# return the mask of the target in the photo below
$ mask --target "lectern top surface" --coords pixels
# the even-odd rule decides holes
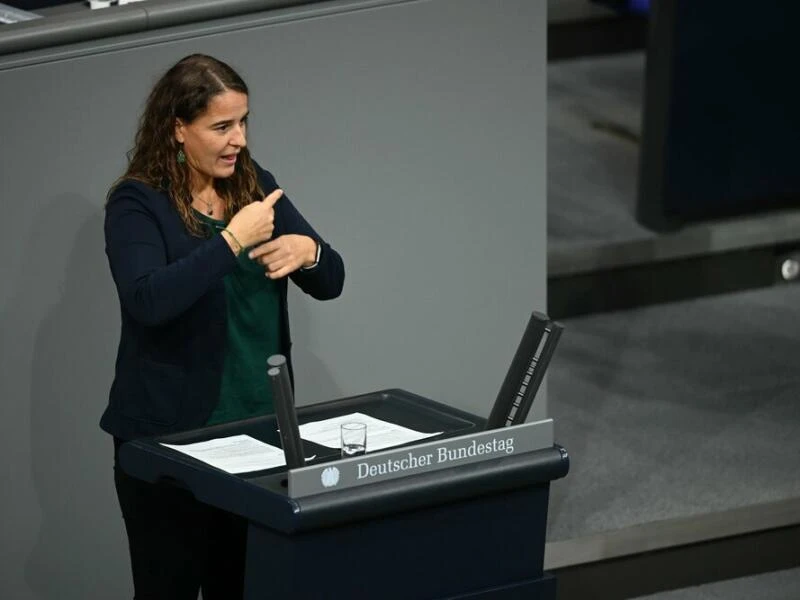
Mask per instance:
[[[407,497],[411,489],[410,480],[395,491],[374,489],[361,491],[361,497],[347,499],[329,494],[323,503],[312,499],[296,500],[288,496],[286,467],[235,475],[222,471],[165,446],[161,443],[180,444],[198,442],[226,436],[245,434],[272,445],[281,447],[275,417],[271,415],[154,438],[128,442],[120,447],[120,463],[129,474],[147,481],[167,480],[188,489],[201,501],[224,509],[283,531],[297,531],[312,521],[316,523],[333,516],[351,518],[356,508],[365,514],[391,505],[391,496],[404,496],[403,504],[412,504],[419,499]],[[297,412],[300,424],[357,412],[419,431],[443,433],[426,440],[444,439],[480,432],[485,427],[485,419],[402,390],[385,390],[299,408]],[[534,462],[555,478],[567,473],[565,463],[557,449],[533,460],[505,461],[507,476],[529,481]],[[341,451],[303,440],[305,456],[317,455],[314,464],[338,460]],[[447,477],[436,474],[421,484],[420,497],[436,497],[438,488],[448,488]],[[496,486],[508,485],[505,476],[488,473],[460,483],[462,493],[491,479]]]
[[[298,408],[297,415],[300,424],[327,419],[347,414],[360,413],[418,431],[429,432],[442,432],[435,439],[467,434],[482,429],[484,420],[476,416],[398,389],[390,389]],[[166,448],[162,444],[187,444],[243,434],[279,448],[281,444],[275,415],[267,415],[158,437],[134,441],[124,445],[121,456],[123,467],[133,475],[149,481],[165,478],[175,479],[191,488],[191,481],[185,481],[199,472],[211,472],[217,477],[228,474],[170,448]],[[303,440],[305,456],[315,456],[317,463],[339,458],[340,450]],[[243,473],[233,476],[267,488],[275,486],[267,475],[284,471],[286,467],[278,467],[273,469]]]

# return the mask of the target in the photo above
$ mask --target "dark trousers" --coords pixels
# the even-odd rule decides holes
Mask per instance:
[[[135,600],[197,600],[199,592],[202,588],[203,600],[234,600],[243,598],[243,591],[247,525],[244,519],[196,501],[190,492],[165,484],[150,484],[127,475],[118,464],[119,440],[115,440],[114,467],[115,485],[127,532],[133,575]]]

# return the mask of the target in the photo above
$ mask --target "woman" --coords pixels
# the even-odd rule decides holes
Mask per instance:
[[[109,403],[100,426],[115,437],[115,483],[128,535],[136,598],[196,599],[202,587],[204,600],[231,599],[242,596],[246,531],[243,520],[194,501],[189,493],[173,487],[149,484],[126,475],[116,461],[121,442],[143,436],[159,435],[273,412],[265,365],[269,354],[289,354],[291,344],[287,308],[287,277],[312,297],[323,300],[338,297],[343,286],[344,268],[340,255],[316,233],[278,187],[274,177],[251,160],[247,147],[248,89],[241,77],[226,64],[206,55],[191,55],[174,64],[154,86],[141,117],[127,171],[109,192],[105,224],[106,252],[120,301],[122,330]]]

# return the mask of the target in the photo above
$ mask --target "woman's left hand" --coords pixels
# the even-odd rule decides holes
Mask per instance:
[[[310,237],[297,234],[286,234],[257,246],[248,253],[249,258],[260,263],[265,267],[267,277],[274,279],[285,277],[302,267],[309,267],[314,264],[316,257],[316,241]]]

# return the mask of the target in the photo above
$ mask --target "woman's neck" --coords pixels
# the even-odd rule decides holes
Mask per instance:
[[[198,210],[211,217],[221,219],[224,215],[224,203],[219,195],[213,185],[213,178],[201,185],[197,185],[193,183],[190,189],[193,200],[192,205]]]
[[[212,196],[216,194],[213,177],[202,176],[195,172],[192,172],[190,180],[190,192],[195,197],[205,197]]]

